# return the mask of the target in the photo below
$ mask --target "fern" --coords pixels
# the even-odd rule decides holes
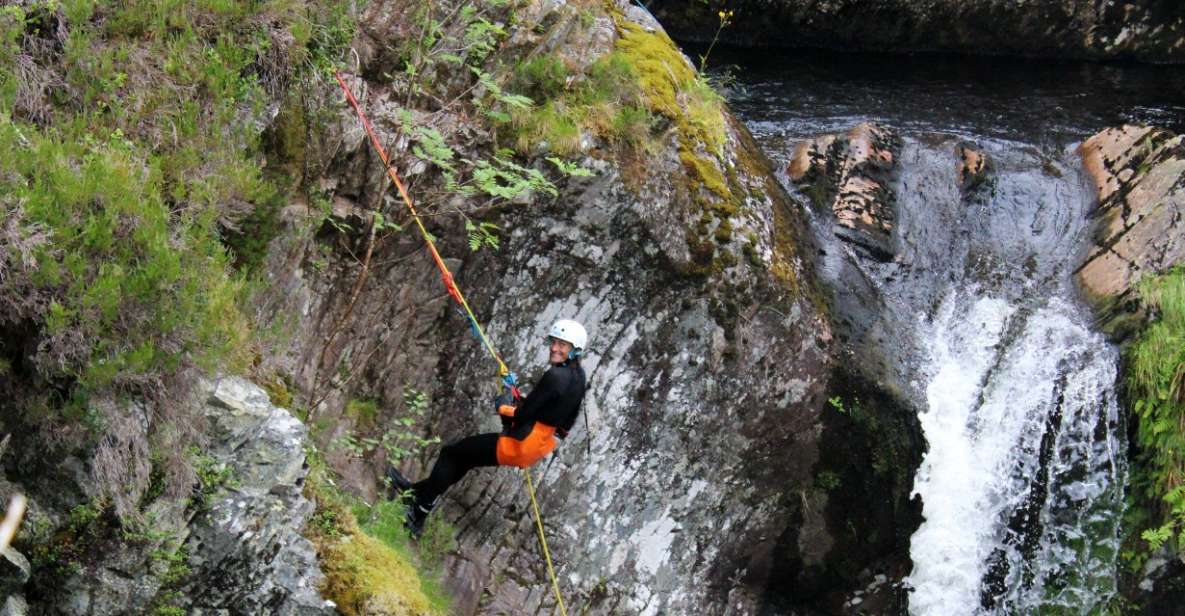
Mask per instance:
[[[466,220],[465,227],[467,234],[469,247],[471,251],[475,252],[479,250],[483,247],[488,247],[494,250],[498,249],[500,245],[499,237],[496,234],[499,228],[495,225],[491,223],[483,222],[475,224],[470,220]]]
[[[595,173],[591,170],[583,167],[578,164],[565,161],[556,157],[547,157],[546,159],[558,168],[560,172],[568,176],[575,177],[592,177]]]

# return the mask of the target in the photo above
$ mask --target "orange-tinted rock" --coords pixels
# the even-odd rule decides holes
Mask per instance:
[[[812,170],[823,168],[826,164],[826,153],[836,138],[834,135],[826,135],[801,142],[795,147],[795,152],[787,169],[788,176],[792,182],[799,182]]]
[[[842,135],[823,135],[798,144],[787,171],[788,176],[815,200],[817,205],[829,207],[836,217],[839,237],[869,249],[879,258],[888,258],[892,256],[891,235],[895,220],[894,195],[888,186],[891,173],[894,168],[900,139],[888,129],[872,123],[861,123]]]
[[[1085,261],[1077,273],[1078,283],[1104,313],[1106,328],[1113,331],[1123,325],[1112,309],[1123,304],[1143,276],[1157,274],[1185,261],[1185,138],[1161,129],[1131,126],[1104,130],[1087,140],[1079,148],[1086,169],[1093,180],[1100,202],[1094,214],[1098,219],[1094,242]]]
[[[989,160],[986,154],[973,145],[966,143],[960,143],[956,148],[956,153],[958,160],[956,170],[960,188],[965,191],[971,190],[983,183],[987,176],[989,169]]]

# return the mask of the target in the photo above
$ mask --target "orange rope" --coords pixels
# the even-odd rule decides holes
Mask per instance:
[[[378,139],[370,122],[362,110],[360,105],[340,74],[335,71],[335,76],[346,95],[348,101],[357,113],[374,148],[379,155],[388,175],[396,186],[413,219],[419,228],[431,255],[441,274],[442,280],[450,296],[463,308],[483,343],[499,365],[499,376],[503,377],[509,374],[509,370],[477,320],[460,290],[455,283],[453,276],[437,250],[431,236],[426,229],[402,181],[391,164],[388,156]]]

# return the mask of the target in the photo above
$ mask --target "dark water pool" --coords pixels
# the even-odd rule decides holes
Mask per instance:
[[[1180,132],[1185,130],[1185,67],[1131,64],[973,57],[930,54],[908,55],[862,54],[812,50],[745,50],[716,47],[709,59],[710,72],[721,83],[733,109],[760,135],[796,137],[848,128],[860,120],[875,120],[906,131],[937,131],[1019,141],[1057,149],[1107,127],[1130,122],[1154,124]],[[697,59],[703,48],[686,47],[687,54]]]

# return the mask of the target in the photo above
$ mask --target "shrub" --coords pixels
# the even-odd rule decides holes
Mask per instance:
[[[1136,442],[1138,453],[1133,474],[1135,486],[1153,506],[1159,526],[1144,532],[1143,536],[1154,548],[1167,541],[1185,546],[1185,268],[1180,267],[1161,276],[1143,280],[1138,289],[1143,303],[1156,317],[1127,351],[1127,392],[1137,419]]]
[[[116,132],[101,141],[88,134],[24,131],[8,118],[0,118],[0,165],[8,171],[0,180],[0,207],[23,227],[6,248],[6,268],[14,274],[0,288],[0,307],[41,324],[42,338],[32,361],[42,379],[69,383],[62,405],[69,413],[81,413],[92,392],[144,387],[187,362],[208,368],[241,351],[247,339],[248,325],[236,307],[240,282],[229,275],[227,257],[214,230],[214,212],[198,210],[175,217],[162,196],[160,163]]]
[[[146,471],[116,472],[130,454],[154,448],[156,492],[182,493],[195,477],[184,456],[188,443],[198,438],[198,424],[182,407],[184,377],[198,370],[240,371],[253,359],[252,324],[240,308],[248,285],[242,272],[258,264],[276,225],[282,191],[265,172],[261,133],[274,107],[304,87],[318,87],[353,33],[345,0],[271,0],[263,3],[220,0],[31,0],[0,9],[0,374],[0,392],[17,412],[5,416],[5,429],[41,437],[29,445],[97,448],[96,459],[110,462],[93,477],[122,519],[143,496],[149,479]],[[147,400],[146,429],[128,431],[127,398]]]

